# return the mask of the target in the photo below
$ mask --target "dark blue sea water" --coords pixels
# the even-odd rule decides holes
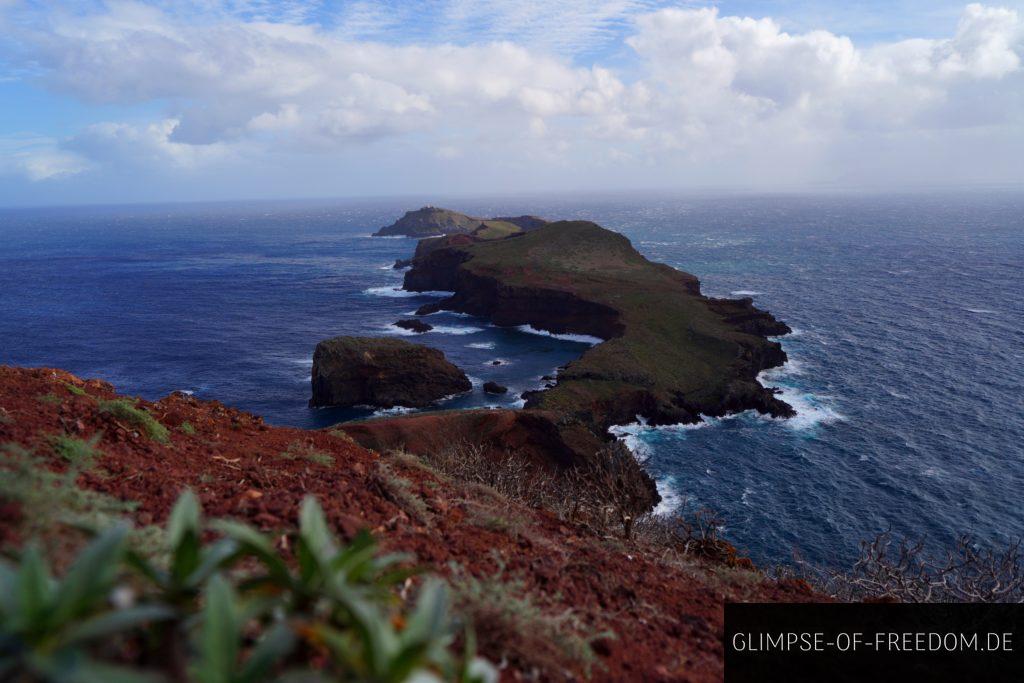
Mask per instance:
[[[783,422],[746,414],[689,428],[621,430],[659,481],[665,510],[710,505],[725,518],[727,536],[761,562],[787,561],[795,548],[812,561],[843,564],[855,554],[857,541],[887,528],[944,544],[966,531],[986,542],[1002,542],[1024,534],[1024,196],[1005,192],[957,195],[869,196],[623,196],[447,201],[453,208],[476,214],[534,213],[554,218],[588,218],[626,234],[645,255],[699,275],[707,294],[751,296],[797,330],[783,341],[792,362],[762,378],[781,389],[799,416]],[[371,232],[421,201],[309,202],[49,209],[0,211],[0,363],[54,366],[110,381],[124,392],[155,398],[177,389],[260,413],[272,423],[316,427],[371,412],[307,409],[311,353],[318,340],[338,334],[398,334],[389,325],[432,298],[398,293],[402,275],[388,266],[414,249],[413,240],[369,238]],[[415,340],[440,348],[475,379],[476,391],[445,406],[514,405],[520,391],[540,386],[540,377],[587,349],[586,344],[492,326],[470,317],[442,313],[429,317],[436,330]],[[508,398],[487,397],[478,386],[490,378],[514,388]]]

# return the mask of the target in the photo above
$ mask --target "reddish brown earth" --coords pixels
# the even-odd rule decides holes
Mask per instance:
[[[50,437],[65,433],[86,438],[101,433],[97,463],[78,478],[78,486],[139,504],[133,516],[136,524],[162,524],[182,489],[189,486],[199,495],[207,515],[240,518],[270,533],[293,528],[302,496],[316,494],[338,534],[350,538],[359,528],[370,528],[386,548],[411,553],[426,567],[445,575],[453,562],[479,578],[494,577],[501,562],[507,575],[517,577],[535,602],[555,615],[571,608],[593,632],[611,631],[615,636],[595,641],[593,679],[613,681],[713,681],[722,679],[723,602],[728,601],[807,601],[817,598],[802,582],[774,582],[734,561],[725,564],[696,559],[683,563],[666,561],[651,547],[601,536],[562,521],[551,514],[506,502],[505,514],[516,515],[516,531],[494,530],[473,524],[472,512],[483,503],[479,489],[438,477],[409,459],[369,450],[340,433],[267,426],[259,417],[212,402],[176,394],[155,402],[137,403],[171,431],[169,443],[161,444],[99,412],[98,401],[117,397],[112,386],[97,380],[83,381],[61,370],[0,367],[0,446],[13,443],[32,450],[55,470],[65,467],[51,452]],[[381,473],[381,465],[409,482],[408,490],[424,502],[426,514],[410,516]],[[22,510],[0,499],[0,543],[18,541],[16,530]],[[331,455],[334,463],[281,455],[304,448]],[[506,667],[503,679],[522,679],[521,672]],[[503,415],[493,428],[515,429]],[[186,421],[196,430],[189,435],[180,428]],[[563,672],[569,679],[582,677],[582,671]],[[76,395],[68,386],[84,389],[87,395]],[[12,456],[3,448],[0,459]]]

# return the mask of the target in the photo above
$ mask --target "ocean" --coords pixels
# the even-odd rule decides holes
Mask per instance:
[[[1024,535],[1024,225],[1024,194],[993,192],[898,195],[633,195],[514,197],[430,201],[475,215],[539,214],[546,217],[590,219],[627,235],[644,255],[697,275],[709,296],[749,296],[795,329],[782,340],[791,362],[762,376],[796,408],[798,417],[780,421],[747,413],[691,426],[650,429],[638,423],[618,429],[660,484],[662,514],[710,506],[723,520],[725,536],[760,564],[788,563],[796,553],[814,563],[840,567],[855,558],[859,541],[886,529],[944,547],[966,532],[983,544],[1003,544]],[[423,200],[263,202],[0,210],[0,364],[56,367],[112,382],[120,391],[153,399],[178,389],[260,414],[271,423],[313,428],[372,414],[373,410],[308,409],[310,360],[317,341],[340,334],[387,335],[403,333],[391,324],[437,296],[401,293],[401,274],[390,265],[413,251],[415,240],[371,238],[369,234],[424,201]],[[589,340],[555,337],[527,329],[499,329],[470,316],[438,312],[427,319],[436,329],[413,339],[441,349],[474,380],[474,392],[440,404],[444,407],[517,406],[520,392],[541,387],[541,377],[585,351]],[[486,396],[479,387],[489,379],[511,387],[507,397]]]

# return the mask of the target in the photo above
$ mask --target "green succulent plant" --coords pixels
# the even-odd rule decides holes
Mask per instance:
[[[331,533],[322,509],[312,497],[303,500],[293,557],[277,549],[268,537],[247,525],[226,521],[205,524],[197,497],[187,490],[180,496],[165,526],[163,554],[156,560],[128,547],[128,525],[118,525],[96,536],[61,579],[54,578],[37,545],[28,545],[16,563],[0,562],[0,680],[106,683],[166,680],[208,683],[257,683],[265,681],[371,681],[375,683],[445,680],[467,683],[497,680],[495,668],[475,656],[472,634],[466,629],[464,653],[453,650],[459,627],[451,615],[447,586],[437,579],[425,580],[411,609],[398,596],[396,589],[414,574],[403,555],[379,555],[375,540],[364,532],[344,546]],[[221,534],[217,540],[203,542],[210,530]]]
[[[157,604],[117,607],[110,598],[121,574],[127,527],[119,525],[100,535],[82,552],[62,579],[54,579],[39,549],[32,544],[25,549],[18,565],[0,564],[0,679],[17,678],[58,682],[143,681],[153,680],[151,676],[99,661],[91,656],[91,647],[113,636],[170,618],[174,612],[165,606]]]

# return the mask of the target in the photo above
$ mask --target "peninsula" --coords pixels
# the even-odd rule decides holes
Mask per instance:
[[[445,309],[482,316],[501,326],[529,325],[549,332],[586,335],[603,340],[559,372],[553,388],[529,394],[526,408],[552,411],[586,423],[599,434],[612,425],[633,422],[639,416],[654,424],[699,422],[701,415],[715,416],[751,409],[776,417],[793,416],[794,410],[757,381],[758,373],[787,361],[781,345],[768,337],[790,333],[790,328],[746,299],[715,299],[702,295],[697,277],[645,259],[624,236],[590,222],[562,221],[500,239],[451,239],[413,259],[403,286],[412,291],[446,290],[455,293],[447,299],[420,308],[419,315]]]

